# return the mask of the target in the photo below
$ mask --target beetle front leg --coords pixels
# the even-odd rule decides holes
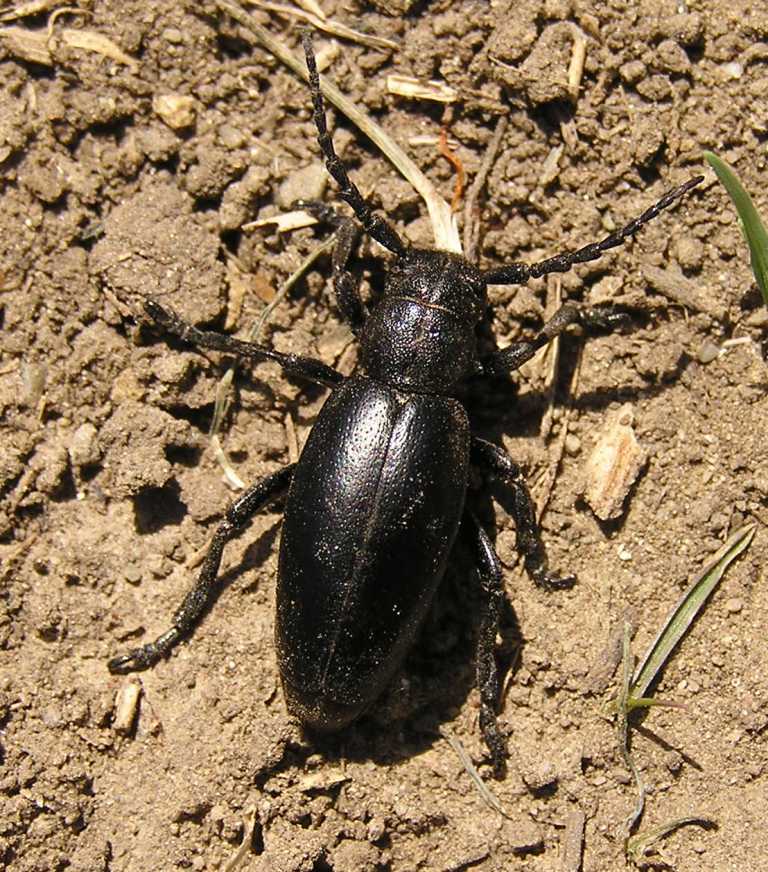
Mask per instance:
[[[255,343],[243,341],[222,333],[201,330],[180,318],[176,313],[163,307],[154,300],[145,300],[145,311],[154,322],[165,330],[196,347],[227,353],[256,362],[268,360],[278,363],[286,374],[299,377],[332,388],[337,387],[345,378],[342,374],[316,359],[278,352]]]
[[[513,372],[533,357],[536,352],[562,333],[573,324],[610,331],[629,325],[632,321],[626,313],[618,311],[610,306],[582,306],[573,302],[565,302],[532,340],[516,342],[506,348],[488,355],[480,361],[481,373],[497,374]]]
[[[349,262],[362,233],[361,229],[353,219],[343,219],[338,228],[332,256],[333,280],[339,309],[355,335],[360,335],[367,313],[359,291],[359,278],[349,268]]]
[[[358,336],[368,315],[359,291],[359,278],[348,268],[354,251],[362,234],[362,229],[354,219],[342,216],[331,207],[321,201],[313,201],[298,200],[296,205],[310,213],[320,221],[334,227],[336,236],[332,254],[333,284],[339,309],[343,317],[349,324],[354,334]]]
[[[257,512],[286,491],[290,485],[296,464],[291,464],[263,478],[249,488],[231,504],[224,519],[217,529],[203,563],[197,583],[187,594],[174,616],[173,626],[154,641],[110,660],[107,665],[110,672],[120,674],[147,669],[169,654],[172,648],[193,631],[219,592],[218,574],[224,546],[241,532]]]
[[[516,526],[517,548],[524,559],[525,569],[536,584],[548,588],[566,588],[574,585],[575,579],[574,575],[561,576],[548,570],[546,554],[541,537],[541,532],[536,518],[534,505],[520,467],[512,461],[507,454],[495,445],[475,436],[472,441],[471,452],[471,461],[486,472],[502,480],[511,489],[513,500],[513,514]]]
[[[465,512],[465,521],[474,527],[477,569],[483,596],[481,610],[481,619],[477,645],[476,660],[477,685],[480,696],[480,726],[484,741],[491,754],[495,777],[501,778],[505,772],[507,751],[505,741],[499,730],[496,715],[499,692],[498,670],[494,651],[504,595],[501,565],[490,539],[475,517],[469,512]]]

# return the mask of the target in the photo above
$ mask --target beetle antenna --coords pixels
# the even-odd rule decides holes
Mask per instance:
[[[398,256],[405,255],[406,247],[393,227],[379,215],[374,214],[357,187],[350,179],[346,168],[336,152],[326,124],[324,101],[322,96],[319,76],[312,44],[311,32],[307,30],[303,33],[302,42],[306,58],[309,85],[313,102],[313,119],[318,132],[317,139],[321,150],[324,156],[327,169],[339,187],[339,195],[352,209],[365,230],[373,239]]]
[[[589,244],[576,251],[560,254],[535,264],[514,263],[507,266],[486,271],[482,274],[488,284],[523,284],[532,278],[536,278],[552,273],[568,272],[574,265],[599,259],[605,251],[620,245],[633,236],[642,226],[655,218],[663,211],[704,180],[704,176],[697,176],[668,192],[659,200],[642,214],[620,229],[599,242]]]

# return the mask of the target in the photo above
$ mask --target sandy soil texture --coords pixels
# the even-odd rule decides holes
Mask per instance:
[[[142,299],[155,297],[196,323],[246,336],[275,292],[327,236],[326,230],[242,226],[287,211],[297,192],[335,200],[320,165],[306,86],[212,3],[94,0],[56,15],[60,3],[3,4],[0,51],[0,865],[15,872],[144,872],[175,869],[289,872],[610,871],[624,868],[623,828],[637,797],[612,724],[600,711],[616,692],[618,634],[629,619],[640,656],[687,584],[734,529],[754,520],[757,533],[663,673],[656,692],[688,710],[656,709],[634,722],[632,752],[649,792],[641,832],[689,815],[713,818],[718,829],[685,826],[661,842],[650,868],[754,872],[768,868],[764,823],[768,816],[768,588],[765,580],[768,473],[765,337],[768,322],[730,203],[701,158],[707,148],[729,160],[768,215],[768,10],[762,0],[439,0],[319,1],[327,19],[393,42],[390,49],[318,33],[315,43],[329,77],[399,143],[449,200],[457,173],[437,148],[444,128],[468,177],[459,214],[501,118],[508,124],[479,200],[482,266],[537,260],[600,238],[640,213],[666,190],[703,171],[705,183],[622,248],[556,279],[494,289],[479,341],[485,350],[533,334],[560,299],[616,303],[632,312],[633,328],[612,336],[565,335],[557,353],[476,388],[468,401],[475,431],[503,446],[524,468],[538,502],[551,564],[579,577],[571,591],[536,590],[520,567],[502,488],[481,488],[473,507],[494,535],[509,598],[497,653],[507,676],[498,718],[511,748],[507,777],[494,782],[479,730],[474,664],[479,598],[470,552],[458,546],[423,635],[388,694],[359,722],[335,737],[306,736],[285,710],[272,643],[280,509],[262,514],[224,556],[222,596],[192,638],[151,671],[127,679],[108,674],[106,659],[165,631],[234,492],[225,482],[208,437],[218,382],[231,361],[165,340],[143,322]],[[288,462],[311,428],[325,395],[266,364],[238,371],[220,439],[239,476],[248,483]],[[276,349],[314,356],[349,373],[358,352],[332,298],[329,257],[324,253],[276,308],[262,338]],[[431,245],[430,222],[418,194],[345,118],[328,112],[336,142],[359,186],[413,244]],[[602,431],[626,405],[645,461],[616,518],[600,522],[584,499],[586,461]],[[388,74],[443,81],[460,95],[453,107],[389,94]],[[298,55],[302,20],[294,14],[249,7],[259,23]],[[360,262],[366,299],[380,292],[386,259],[376,246],[363,244]],[[456,752],[458,740],[507,813],[486,806]],[[249,852],[233,862],[245,832]]]

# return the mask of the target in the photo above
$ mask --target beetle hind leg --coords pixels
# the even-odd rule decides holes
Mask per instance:
[[[218,573],[224,546],[241,532],[257,512],[286,491],[293,476],[295,464],[291,464],[263,478],[250,487],[231,504],[224,519],[217,529],[203,563],[197,583],[187,594],[175,615],[172,627],[152,642],[110,660],[107,665],[110,672],[120,674],[147,669],[169,654],[174,647],[194,630],[219,592]]]
[[[484,741],[490,752],[496,778],[502,777],[505,771],[507,751],[506,743],[499,729],[496,714],[499,692],[498,669],[494,652],[504,595],[501,565],[489,537],[473,515],[467,511],[466,516],[475,533],[477,570],[483,595],[476,658],[477,684],[480,695],[480,726]]]

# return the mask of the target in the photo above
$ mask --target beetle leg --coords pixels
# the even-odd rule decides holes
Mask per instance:
[[[561,576],[548,570],[546,556],[532,500],[520,467],[512,461],[507,454],[495,445],[477,437],[473,437],[471,448],[471,458],[473,463],[492,475],[500,479],[511,489],[513,501],[513,514],[516,526],[517,549],[523,557],[526,571],[535,583],[546,588],[564,588],[572,586],[576,579],[573,575]]]
[[[589,244],[573,252],[562,253],[535,264],[515,263],[499,268],[485,271],[483,275],[488,284],[520,284],[551,273],[560,273],[569,271],[575,265],[599,259],[608,250],[622,244],[628,239],[634,236],[643,225],[657,217],[663,211],[704,180],[704,176],[696,176],[679,186],[669,191],[647,210],[620,229],[598,242]]]
[[[485,742],[491,754],[496,777],[502,777],[505,767],[507,750],[505,741],[499,730],[496,715],[499,692],[498,670],[494,650],[504,596],[501,565],[489,537],[471,512],[465,512],[465,518],[472,526],[476,534],[476,557],[478,574],[483,595],[481,611],[481,618],[476,657],[477,684],[480,695],[480,727]]]
[[[110,660],[107,665],[110,672],[122,674],[151,667],[170,652],[178,643],[195,629],[219,592],[218,572],[224,547],[231,540],[240,534],[257,512],[286,491],[292,479],[296,464],[291,464],[263,478],[250,487],[231,504],[223,521],[217,529],[205,558],[196,584],[187,594],[174,616],[173,626],[154,641]]]
[[[211,349],[251,360],[257,362],[267,360],[277,362],[286,374],[306,379],[333,388],[337,386],[346,379],[342,374],[318,360],[291,354],[284,354],[257,344],[240,340],[222,333],[200,330],[182,319],[171,310],[166,309],[153,300],[145,300],[145,311],[154,322],[170,333],[199,348]]]
[[[379,215],[374,214],[357,187],[350,179],[345,166],[336,153],[332,139],[327,128],[323,98],[310,33],[306,31],[303,38],[303,45],[307,64],[309,85],[313,102],[313,117],[318,134],[318,142],[324,157],[327,169],[338,185],[340,197],[350,205],[365,231],[374,239],[390,251],[399,256],[405,255],[406,247],[393,227]]]
[[[357,223],[350,219],[346,219],[340,224],[336,233],[336,241],[333,251],[332,259],[333,277],[338,306],[343,316],[350,326],[354,334],[358,335],[362,329],[367,313],[359,291],[359,279],[348,267],[354,250],[360,238],[361,232]]]
[[[334,227],[336,236],[332,257],[333,280],[338,306],[344,319],[349,323],[354,333],[358,335],[367,316],[366,310],[359,293],[359,279],[348,268],[355,248],[359,241],[362,231],[358,223],[353,219],[343,216],[326,203],[318,200],[297,200],[294,205],[308,212],[321,222]]]
[[[492,373],[497,374],[514,371],[532,358],[538,350],[546,345],[573,324],[578,324],[588,328],[599,328],[610,331],[627,325],[632,322],[628,314],[616,310],[610,306],[581,306],[574,302],[565,302],[532,340],[516,342],[506,348],[488,355],[481,359],[480,364],[481,373]]]

